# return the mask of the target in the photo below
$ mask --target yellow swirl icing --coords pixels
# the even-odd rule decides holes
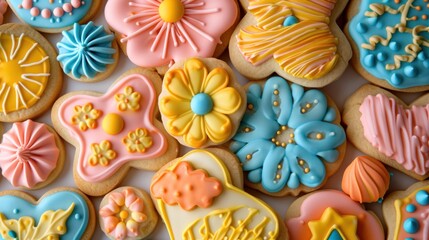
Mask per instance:
[[[295,77],[310,79],[316,79],[321,77],[328,73],[335,65],[338,60],[337,48],[338,40],[331,32],[329,26],[331,10],[335,4],[335,0],[316,1],[300,0],[275,1],[271,0],[254,0],[249,2],[249,12],[253,14],[257,21],[257,26],[248,26],[240,30],[237,36],[237,42],[239,48],[246,60],[255,65],[261,64],[271,57],[273,57],[283,70]],[[290,26],[282,26],[285,19],[292,16],[296,17],[300,21]]]
[[[49,57],[42,47],[34,40],[22,34],[18,37],[11,34],[0,33],[0,112],[5,114],[19,110],[28,108],[35,104],[40,98],[44,91],[50,75],[50,66]]]

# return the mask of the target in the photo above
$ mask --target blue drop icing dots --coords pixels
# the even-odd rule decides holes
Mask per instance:
[[[404,222],[403,227],[405,231],[406,232],[412,234],[417,233],[420,227],[419,221],[417,219],[413,218],[407,218]]]
[[[412,213],[416,211],[416,206],[412,204],[408,204],[406,207],[406,211],[410,213]]]
[[[421,191],[418,191],[416,195],[416,199],[417,203],[423,206],[425,206],[429,205],[429,194],[428,192],[424,190],[419,190]]]
[[[429,56],[429,19],[429,6],[427,0],[403,0],[398,3],[394,1],[376,0],[362,0],[360,6],[358,14],[351,20],[348,30],[353,40],[356,44],[359,50],[359,54],[362,67],[368,72],[375,77],[386,81],[395,88],[400,89],[429,85],[429,61],[426,56]]]
[[[268,192],[273,193],[279,192],[286,188],[295,189],[302,185],[313,188],[320,186],[327,176],[325,164],[337,162],[340,152],[336,149],[345,142],[345,132],[339,124],[334,122],[337,116],[336,110],[328,104],[327,98],[321,91],[313,89],[305,91],[303,87],[295,84],[289,85],[282,77],[272,77],[266,81],[264,88],[257,84],[250,85],[247,92],[248,103],[246,112],[230,147],[240,160],[243,169],[247,174],[248,181],[259,184]]]

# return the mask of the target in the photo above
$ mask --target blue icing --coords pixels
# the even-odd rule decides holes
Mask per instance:
[[[67,210],[73,202],[75,204],[72,215],[70,215],[66,222],[67,230],[65,234],[60,236],[60,239],[69,240],[76,240],[81,239],[81,237],[86,230],[89,219],[88,207],[85,200],[77,193],[66,191],[60,191],[43,198],[41,202],[37,205],[34,205],[21,198],[15,196],[7,195],[0,197],[0,212],[8,219],[18,219],[25,216],[32,217],[35,221],[36,227],[42,214],[49,210],[55,211],[60,209],[63,210]],[[71,217],[76,214],[79,214],[80,218]],[[10,232],[7,234],[12,237],[12,234],[17,234]],[[19,209],[18,213],[15,209]]]
[[[103,72],[106,70],[106,66],[115,62],[113,55],[116,51],[112,46],[112,42],[114,38],[113,34],[109,34],[105,31],[103,26],[95,26],[91,21],[85,25],[74,24],[74,28],[71,30],[62,32],[63,36],[62,40],[56,44],[59,51],[59,53],[57,60],[61,62],[65,73],[69,74],[70,73],[76,78],[80,78],[84,76],[91,78],[95,77],[97,73]]]
[[[426,63],[426,57],[429,56],[429,47],[423,46],[423,41],[428,41],[429,33],[421,31],[417,35],[422,38],[419,44],[415,44],[411,32],[417,26],[428,26],[429,20],[421,18],[424,14],[429,18],[429,9],[425,0],[408,0],[414,7],[421,6],[420,11],[413,8],[409,8],[408,12],[402,12],[408,19],[405,24],[409,31],[406,32],[397,30],[393,35],[391,40],[386,42],[384,46],[381,42],[375,44],[374,49],[362,48],[362,44],[370,44],[370,39],[374,40],[373,36],[380,36],[385,40],[388,35],[386,31],[386,27],[391,27],[400,26],[401,22],[401,12],[393,14],[380,10],[384,14],[371,16],[365,16],[365,13],[369,13],[373,11],[369,8],[370,4],[382,4],[379,6],[387,6],[394,10],[404,5],[407,1],[403,1],[399,4],[394,3],[394,1],[372,0],[362,0],[358,14],[352,20],[349,25],[349,32],[359,49],[360,59],[362,67],[373,76],[386,81],[395,88],[401,89],[419,86],[429,85],[429,61]],[[406,55],[411,62],[405,61],[400,62],[400,67],[396,69],[386,70],[386,64],[392,65],[395,64],[395,56]],[[417,16],[416,20],[412,20],[413,16]]]
[[[294,16],[289,16],[286,18],[285,19],[283,23],[283,27],[284,25],[285,27],[293,25],[299,22],[298,18],[297,18]]]
[[[270,192],[278,192],[287,186],[293,189],[298,187],[302,184],[309,187],[317,187],[324,181],[326,176],[325,161],[331,163],[338,159],[339,154],[336,148],[344,143],[346,138],[344,130],[340,125],[333,123],[337,116],[334,108],[328,106],[327,98],[321,91],[313,89],[305,91],[303,87],[295,84],[289,85],[282,77],[273,77],[268,79],[263,88],[258,84],[253,84],[248,88],[247,97],[249,106],[240,124],[238,132],[234,137],[230,148],[240,160],[243,170],[248,173],[247,178],[250,182],[261,183],[264,189]]]
[[[416,211],[416,206],[412,204],[408,204],[406,207],[406,211],[410,213],[412,213]]]
[[[418,220],[414,218],[408,218],[404,221],[403,225],[403,229],[408,233],[413,234],[418,232],[420,227]]]
[[[14,9],[14,10],[21,20],[33,27],[38,28],[48,29],[63,28],[69,27],[78,22],[85,17],[91,8],[93,0],[87,0],[81,1],[86,4],[82,4],[77,8],[73,8],[71,13],[64,12],[63,16],[59,17],[55,16],[53,12],[55,8],[63,8],[63,5],[67,3],[71,3],[71,0],[54,0],[52,4],[47,0],[32,1],[32,7],[37,7],[41,12],[43,8],[44,9],[49,9],[51,17],[47,18],[42,17],[41,13],[37,16],[33,17],[30,13],[30,9],[26,9],[20,6],[25,0],[10,0],[8,2],[10,7]]]
[[[429,205],[429,194],[428,192],[424,190],[419,190],[421,191],[418,191],[416,195],[416,199],[417,203],[423,206]]]
[[[204,115],[212,111],[213,107],[213,101],[209,95],[205,93],[198,93],[192,98],[191,103],[191,108],[193,112],[197,115]]]
[[[344,240],[341,236],[337,229],[333,229],[329,236],[328,236],[327,240]]]

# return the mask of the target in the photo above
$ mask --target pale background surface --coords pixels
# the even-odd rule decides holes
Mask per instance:
[[[346,98],[367,81],[360,76],[349,66],[343,76],[338,80],[322,89],[335,101],[341,112]],[[71,91],[84,90],[90,90],[104,93],[117,78],[126,71],[136,66],[129,61],[128,58],[121,53],[118,65],[113,74],[106,80],[96,83],[83,83],[75,81],[65,75],[62,95]],[[38,198],[50,189],[63,186],[76,187],[73,178],[72,170],[75,148],[66,142],[67,156],[63,170],[59,177],[49,185],[39,190],[27,192]],[[152,172],[131,169],[120,186],[132,186],[137,187],[149,192],[149,187],[150,181],[154,173]],[[341,181],[344,170],[355,157],[362,154],[355,147],[348,143],[346,154],[343,164],[337,173],[331,177],[323,188],[328,188],[341,189]],[[274,208],[279,214],[283,218],[288,207],[296,197],[282,197],[278,198],[266,196],[254,190],[245,189],[250,193],[262,199]],[[417,180],[415,180],[395,170],[388,168],[393,174],[389,191],[404,190]],[[160,220],[155,231],[148,239],[169,239],[168,234],[164,225]],[[411,94],[395,93],[407,103],[411,102],[422,94]],[[381,204],[374,203],[372,204],[365,204],[366,208],[372,210],[383,220],[381,216]],[[61,40],[62,34],[44,34],[47,39],[54,45]],[[103,14],[104,8],[103,6],[93,21],[98,25],[102,24],[106,25]],[[0,176],[0,190],[14,189],[12,185],[4,178]],[[33,120],[51,124],[50,112],[48,112]],[[9,9],[5,17],[5,23],[10,22],[19,22],[10,9]],[[108,239],[97,225],[93,239]],[[91,198],[91,199],[98,213],[99,205],[102,198]],[[231,66],[228,55],[226,52],[221,58]],[[248,82],[244,77],[237,73],[238,78],[242,84]],[[182,147],[180,152],[180,156],[189,150]],[[5,132],[11,127],[11,124],[4,124]]]

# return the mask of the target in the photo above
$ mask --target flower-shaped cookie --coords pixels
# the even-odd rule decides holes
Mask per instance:
[[[155,86],[159,87],[160,79],[156,74],[147,70],[143,70],[138,73],[132,73],[122,77],[103,95],[83,93],[71,93],[59,99],[54,106],[53,123],[64,138],[76,146],[75,180],[81,189],[89,194],[100,195],[110,190],[124,177],[129,166],[144,169],[157,169],[176,156],[177,144],[162,130],[161,123],[153,119],[157,100],[157,92]],[[98,184],[105,184],[102,186],[110,186],[97,189],[90,187]],[[127,94],[128,97],[119,97]],[[132,100],[127,100],[130,95]]]
[[[63,67],[64,72],[73,78],[82,81],[94,81],[101,80],[109,75],[113,70],[115,68],[118,56],[117,45],[112,34],[110,34],[105,31],[103,26],[95,26],[92,21],[84,25],[75,24],[72,30],[62,32],[63,38],[56,44],[59,51],[57,59]]]
[[[318,87],[323,86],[337,79],[347,67],[347,63],[351,56],[351,50],[346,38],[334,21],[347,2],[341,1],[323,0],[316,1],[306,0],[284,0],[280,1],[252,0],[246,0],[241,2],[248,12],[236,29],[230,42],[230,53],[232,62],[239,72],[252,79],[262,79],[274,72],[294,82],[310,87]]]
[[[100,223],[104,232],[112,239],[140,239],[150,233],[156,225],[157,217],[148,195],[140,190],[130,187],[123,187],[114,190],[114,191],[106,195],[102,201],[99,212],[100,218]]]
[[[0,145],[0,166],[3,176],[9,180],[13,186],[17,187],[34,188],[39,188],[47,184],[51,181],[56,178],[62,169],[65,154],[63,145],[61,141],[54,131],[45,124],[34,122],[28,119],[27,121],[14,123],[11,129],[3,135],[3,139]]]
[[[248,88],[247,96],[248,100],[247,110],[231,146],[231,150],[237,155],[241,162],[243,169],[247,173],[247,180],[251,183],[262,185],[262,191],[273,195],[298,194],[300,185],[305,185],[307,191],[321,186],[325,181],[327,177],[333,174],[341,162],[346,140],[345,132],[339,124],[340,118],[336,108],[321,91],[313,89],[306,91],[300,86],[293,83],[290,87],[282,77],[271,77],[265,84],[263,88],[258,84],[251,84]]]
[[[180,60],[184,60],[190,57],[212,57],[217,47],[221,42],[220,38],[234,23],[238,15],[238,8],[235,0],[218,0],[214,1],[208,0],[169,0],[157,1],[135,0],[131,1],[115,0],[108,0],[105,9],[105,14],[106,20],[112,29],[116,31],[121,38],[121,42],[126,44],[127,55],[134,64],[144,67],[159,67],[172,64]]]
[[[212,59],[205,60],[193,59],[188,59],[183,65],[179,63],[171,68],[165,75],[163,83],[163,91],[160,97],[159,107],[162,114],[164,125],[167,131],[174,136],[179,137],[179,141],[188,146],[196,148],[211,145],[217,145],[223,143],[232,137],[238,126],[238,122],[242,115],[245,109],[244,93],[235,81],[235,78],[226,64],[218,60]],[[215,68],[209,67],[214,65],[215,63]]]

